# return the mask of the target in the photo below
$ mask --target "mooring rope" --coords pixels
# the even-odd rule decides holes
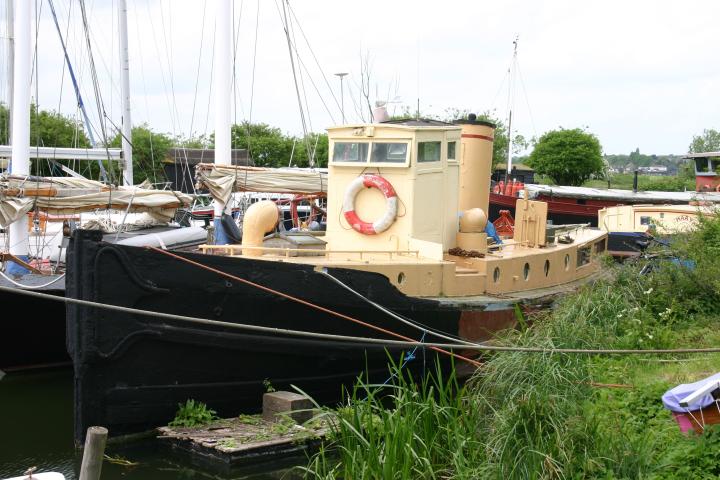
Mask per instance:
[[[363,321],[358,319],[324,307],[302,299],[259,284],[251,281],[208,266],[183,257],[165,250],[161,250],[154,247],[145,247],[154,251],[205,270],[210,271],[219,275],[254,287],[267,292],[309,307],[322,312],[344,319],[405,341],[416,343],[412,338],[402,335],[392,331]],[[482,363],[443,349],[442,347],[428,346],[433,350],[453,357],[479,367]]]
[[[10,287],[0,286],[0,292],[23,295],[31,297],[126,313],[186,322],[273,334],[361,343],[368,343],[391,346],[406,347],[448,348],[493,352],[512,352],[554,354],[618,355],[640,355],[651,354],[655,355],[720,353],[720,347],[697,348],[661,349],[589,349],[504,346],[484,344],[458,344],[382,339],[311,332],[236,323],[145,310],[59,296],[35,291],[26,290]]]
[[[423,338],[426,334],[430,334],[448,341],[461,343],[468,345],[472,345],[475,343],[467,341],[455,336],[446,335],[433,329],[427,328],[416,322],[398,314],[369,299],[332,275],[325,269],[318,272],[332,280],[332,281],[372,306],[395,319],[411,327],[420,330],[423,334]]]

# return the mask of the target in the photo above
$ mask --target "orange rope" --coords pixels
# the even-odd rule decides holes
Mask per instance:
[[[218,274],[222,276],[260,289],[287,299],[329,314],[364,326],[397,338],[414,343],[414,339],[368,323],[352,317],[309,302],[300,298],[289,295],[273,289],[208,266],[155,247],[145,247],[147,248],[198,267]],[[471,359],[437,347],[429,346],[430,349],[453,357],[471,364],[477,367],[481,366],[480,362]]]

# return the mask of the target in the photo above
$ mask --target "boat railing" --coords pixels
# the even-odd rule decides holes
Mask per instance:
[[[365,256],[382,255],[386,255],[391,259],[395,256],[412,256],[419,258],[419,250],[332,250],[301,248],[277,247],[253,246],[245,246],[237,244],[231,244],[229,245],[200,245],[199,248],[203,254],[209,254],[236,256],[242,255],[242,250],[261,251],[264,253],[269,253],[284,254],[285,257],[300,256],[323,256],[327,258],[335,254],[350,255],[357,255],[361,261]]]

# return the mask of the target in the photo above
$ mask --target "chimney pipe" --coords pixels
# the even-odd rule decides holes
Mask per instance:
[[[496,126],[492,123],[476,119],[475,114],[469,114],[468,119],[457,120],[452,123],[462,126],[461,139],[458,209],[462,212],[475,208],[480,208],[487,216],[488,212],[494,134]]]

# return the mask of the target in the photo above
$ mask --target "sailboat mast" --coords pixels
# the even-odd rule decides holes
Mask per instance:
[[[126,185],[133,185],[133,163],[132,138],[132,128],[130,104],[129,69],[128,41],[127,32],[127,7],[126,0],[118,0],[119,33],[120,37],[119,41],[121,73],[122,121],[122,140],[123,162],[123,183]]]
[[[510,89],[509,108],[508,133],[508,146],[505,181],[506,186],[511,175],[512,167],[512,108],[514,101],[514,93],[515,87],[514,83],[515,79],[515,72],[517,60],[517,48],[519,39],[517,36],[513,43],[514,45],[514,50],[513,59],[510,72],[509,85]]]
[[[14,58],[13,81],[14,86],[12,104],[12,156],[9,170],[12,175],[29,175],[30,167],[30,113],[31,53],[31,6],[33,2],[18,0],[15,6],[14,27],[14,43],[15,53]],[[26,259],[29,251],[29,238],[27,224],[27,217],[22,215],[21,219],[10,225],[9,234],[10,254]],[[8,269],[9,273],[18,274],[26,273],[25,269],[19,265],[11,264]]]
[[[215,50],[214,61],[214,73],[213,84],[215,107],[215,157],[214,164],[219,165],[229,165],[231,161],[231,93],[233,60],[231,46],[232,42],[231,27],[232,17],[231,0],[216,0]],[[221,218],[227,205],[216,199],[214,209],[215,244],[225,244],[230,243],[221,224]]]
[[[14,54],[14,33],[13,23],[14,19],[13,6],[14,0],[6,0],[6,12],[7,34],[7,77],[8,99],[8,111],[10,115],[8,126],[8,136],[7,141],[10,142],[12,134],[12,110],[14,85],[13,80]]]

